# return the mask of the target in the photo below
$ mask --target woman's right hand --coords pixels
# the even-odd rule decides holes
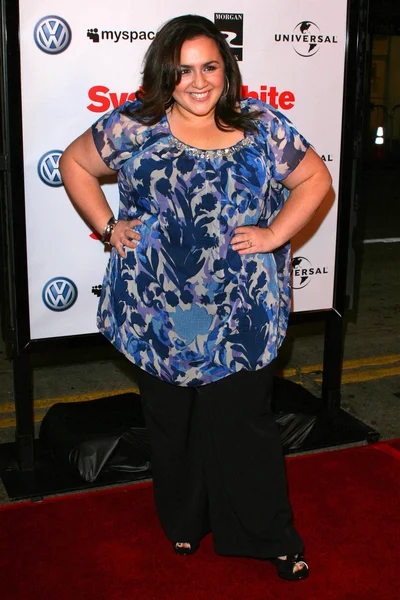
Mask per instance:
[[[119,220],[116,224],[112,232],[110,239],[110,244],[115,247],[121,257],[125,259],[126,255],[124,247],[135,249],[141,237],[139,233],[134,228],[142,225],[142,221],[138,219],[134,219],[132,220]]]

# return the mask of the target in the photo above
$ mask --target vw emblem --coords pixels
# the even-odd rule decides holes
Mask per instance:
[[[58,312],[64,311],[72,307],[76,300],[78,295],[77,288],[73,281],[65,277],[55,277],[46,283],[43,289],[42,296],[43,301],[48,309]]]
[[[63,184],[59,167],[59,161],[62,154],[62,150],[51,150],[43,155],[39,160],[37,170],[38,170],[38,174],[42,182],[52,187],[61,187]]]
[[[67,22],[60,17],[52,15],[42,18],[36,25],[34,31],[34,40],[39,49],[48,54],[58,54],[64,51],[69,46],[72,37],[71,30]]]

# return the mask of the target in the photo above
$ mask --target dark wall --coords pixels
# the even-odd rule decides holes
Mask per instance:
[[[388,35],[400,35],[400,0],[370,0],[370,10],[369,27],[370,33]]]

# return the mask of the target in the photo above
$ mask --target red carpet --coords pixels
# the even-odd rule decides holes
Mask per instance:
[[[153,504],[151,484],[140,484],[46,500],[40,504],[24,503],[3,506],[0,511],[0,595],[5,600],[215,600],[396,600],[400,599],[399,568],[400,512],[399,493],[400,471],[400,443],[397,441],[290,458],[288,462],[290,492],[298,528],[305,540],[307,557],[310,564],[310,577],[305,581],[290,583],[279,580],[272,565],[264,561],[215,556],[209,535],[195,556],[176,557],[158,525]]]

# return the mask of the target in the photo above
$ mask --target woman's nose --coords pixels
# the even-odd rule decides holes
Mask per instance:
[[[193,77],[192,85],[197,88],[200,89],[206,86],[207,82],[202,71],[201,71],[194,74],[194,79]]]

